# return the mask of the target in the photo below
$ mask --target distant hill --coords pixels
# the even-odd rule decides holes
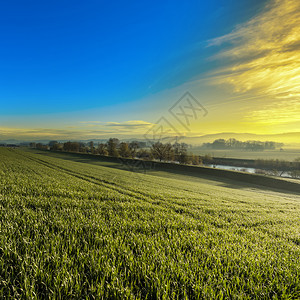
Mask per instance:
[[[259,134],[244,133],[224,132],[223,133],[209,134],[202,135],[191,137],[184,137],[181,141],[194,146],[199,146],[205,143],[212,142],[217,139],[225,139],[234,138],[240,141],[254,140],[261,141],[272,141],[285,144],[285,147],[289,147],[300,148],[300,132],[295,132],[276,134],[267,134],[263,135]],[[110,137],[107,138],[96,139],[76,139],[56,140],[59,142],[75,141],[86,142],[93,141],[97,143],[102,143],[107,141]],[[142,142],[146,141],[143,136],[137,137],[125,137],[117,136],[122,141],[126,141],[128,142],[133,141],[137,141]],[[0,136],[0,143],[14,144],[18,144],[23,142],[28,143],[28,140],[6,139],[2,139],[2,141]],[[29,142],[33,142],[47,144],[50,140],[44,139],[46,140],[33,140]],[[116,135],[112,135],[111,137],[117,137]]]

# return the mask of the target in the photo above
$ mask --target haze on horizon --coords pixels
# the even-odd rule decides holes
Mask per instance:
[[[300,116],[300,2],[296,0],[254,0],[236,1],[214,0],[207,3],[196,1],[153,1],[148,3],[115,1],[111,3],[100,1],[54,1],[48,2],[32,1],[26,2],[15,0],[0,4],[0,97],[1,101],[0,124],[0,140],[15,139],[23,140],[46,139],[98,139],[112,137],[141,137],[163,117],[168,119],[181,135],[191,137],[227,132],[255,134],[259,136],[269,136],[290,133],[285,139],[293,144],[299,142]],[[193,95],[207,111],[207,115],[193,119],[187,129],[170,116],[170,109],[187,91]]]

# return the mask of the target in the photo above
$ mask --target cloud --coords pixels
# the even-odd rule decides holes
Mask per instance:
[[[153,123],[148,122],[140,120],[129,120],[131,121],[121,122],[123,123],[117,122],[111,122],[91,121],[82,121],[78,123],[91,127],[116,127],[125,129],[128,128],[146,128],[150,126],[153,126]]]
[[[39,128],[30,129],[32,128],[25,129],[21,128],[14,128],[0,127],[0,139],[11,138],[25,139],[26,140],[41,138],[42,139],[46,138],[51,139],[51,138],[56,139],[74,139],[92,135],[100,135],[112,133],[107,131],[101,130],[69,130],[61,129]]]
[[[213,39],[208,42],[208,46],[219,46],[223,45],[223,51],[214,56],[213,59],[218,60],[227,61],[227,65],[219,69],[212,73],[212,84],[231,86],[235,93],[248,93],[264,96],[264,101],[262,110],[256,108],[254,112],[249,114],[253,119],[272,118],[278,122],[283,122],[299,120],[300,74],[300,0],[272,0],[267,5],[262,12],[246,23],[239,26],[232,32],[226,35]]]
[[[299,112],[300,114],[300,101],[295,99],[286,102],[282,101],[274,101],[271,103],[267,103],[263,108],[259,108],[249,113],[245,116],[245,120],[247,120],[250,122],[254,120],[258,123],[268,125],[273,125],[293,123],[299,127],[300,123]]]
[[[127,121],[122,123],[116,122],[108,122],[104,125],[107,126],[112,127],[116,127],[124,129],[140,128],[143,129],[150,127],[148,126],[153,126],[154,124],[152,123],[139,120],[130,120],[132,121]]]
[[[83,126],[77,126],[73,128],[69,126],[64,129],[40,128],[18,128],[0,127],[0,141],[8,138],[13,138],[25,140],[42,139],[56,139],[60,140],[75,139],[98,138],[106,138],[123,135],[124,138],[131,135],[143,135],[149,127],[154,124],[144,121],[137,120],[133,120],[122,123],[114,122],[107,122],[89,121],[79,122]]]
[[[81,121],[78,123],[85,124],[101,124],[104,122],[98,121]]]

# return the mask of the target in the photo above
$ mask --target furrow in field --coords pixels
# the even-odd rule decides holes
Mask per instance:
[[[28,156],[25,157],[29,159],[45,166],[52,169],[57,170],[64,173],[82,180],[111,189],[121,194],[126,195],[130,197],[133,197],[138,200],[146,200],[149,202],[153,202],[150,200],[153,200],[150,194],[144,193],[142,192],[129,190],[127,187],[123,187],[113,182],[112,182],[89,175],[83,174],[80,172],[76,172],[73,170],[68,169],[38,158],[35,158]]]

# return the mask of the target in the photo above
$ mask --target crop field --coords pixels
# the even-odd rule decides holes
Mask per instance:
[[[266,190],[257,186],[245,185],[228,181],[217,181],[213,178],[198,178],[161,172],[146,174],[138,174],[110,167],[104,163],[88,163],[67,159],[67,155],[46,154],[30,151],[0,148],[0,299],[300,299],[300,195],[286,191]]]

